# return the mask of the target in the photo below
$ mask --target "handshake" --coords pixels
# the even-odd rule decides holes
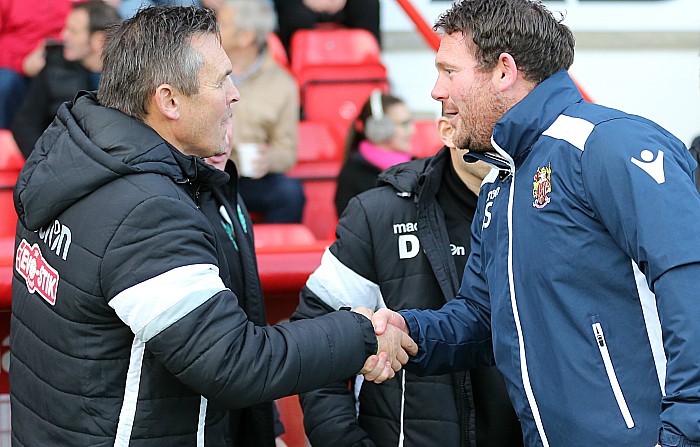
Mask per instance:
[[[408,330],[404,320],[399,314],[388,309],[381,309],[375,313],[370,309],[363,307],[359,307],[352,310],[363,315],[372,321],[377,337],[378,349],[376,354],[369,357],[358,374],[364,375],[365,380],[380,383],[393,377],[408,361],[409,355],[416,355],[418,351],[418,346],[408,334]]]

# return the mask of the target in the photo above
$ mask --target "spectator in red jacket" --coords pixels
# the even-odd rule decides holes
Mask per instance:
[[[34,77],[44,66],[44,46],[47,39],[58,39],[70,6],[70,0],[17,0],[0,2],[0,62],[0,128],[7,128],[11,122],[15,111],[20,105],[28,84],[28,78]]]

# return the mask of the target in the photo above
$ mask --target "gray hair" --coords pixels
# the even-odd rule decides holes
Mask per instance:
[[[234,26],[236,31],[254,31],[256,36],[256,43],[259,48],[265,48],[268,35],[275,30],[277,18],[275,12],[272,7],[267,1],[261,0],[225,0],[224,4],[229,7],[233,8],[236,12],[234,15]]]
[[[511,55],[526,79],[538,83],[550,76],[560,69],[567,69],[573,64],[575,39],[570,29],[555,18],[549,10],[538,0],[462,0],[457,2],[437,19],[434,29],[449,34],[460,32],[471,38],[477,59],[485,71],[494,67],[501,53],[505,52]]]
[[[103,54],[103,67],[98,90],[98,100],[104,106],[114,108],[132,117],[142,120],[147,116],[147,103],[159,85],[166,83],[188,96],[198,93],[199,89],[198,73],[203,63],[202,55],[191,47],[192,37],[204,34],[213,34],[220,40],[219,30],[213,11],[204,8],[188,7],[157,6],[140,10],[135,16],[107,30],[107,38]]]

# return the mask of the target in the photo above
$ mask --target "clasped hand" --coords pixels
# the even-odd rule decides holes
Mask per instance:
[[[408,330],[402,317],[398,314],[387,309],[382,309],[375,313],[364,307],[359,307],[352,310],[372,320],[378,344],[377,354],[369,356],[359,373],[364,375],[365,380],[380,383],[393,377],[408,361],[409,355],[417,355],[418,347],[408,334]]]

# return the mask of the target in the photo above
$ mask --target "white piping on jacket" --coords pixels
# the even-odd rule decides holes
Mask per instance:
[[[518,337],[521,372],[524,390],[539,434],[544,447],[549,447],[549,445],[543,425],[536,400],[530,382],[522,330],[515,294],[514,284],[513,269],[512,239],[513,235],[513,205],[515,185],[515,169],[513,159],[501,148],[498,145],[492,137],[491,144],[499,154],[507,159],[511,169],[511,185],[509,193],[508,212],[507,216],[508,230],[508,279],[509,283],[511,304]]]
[[[115,438],[114,447],[127,447],[129,446],[136,410],[139,392],[145,343],[135,337],[132,343],[129,365],[126,377],[125,390],[122,407],[120,413]]]
[[[664,350],[663,345],[660,321],[657,308],[655,295],[649,288],[644,275],[641,271],[636,263],[632,261],[634,271],[638,294],[641,304],[647,332],[654,360],[660,387],[663,396],[666,396],[665,389],[666,367],[667,361]]]
[[[400,370],[401,378],[401,384],[402,390],[401,397],[400,420],[399,422],[400,424],[399,438],[398,447],[403,447],[405,435],[404,430],[404,413],[405,405],[406,383],[406,377],[405,370]]]

